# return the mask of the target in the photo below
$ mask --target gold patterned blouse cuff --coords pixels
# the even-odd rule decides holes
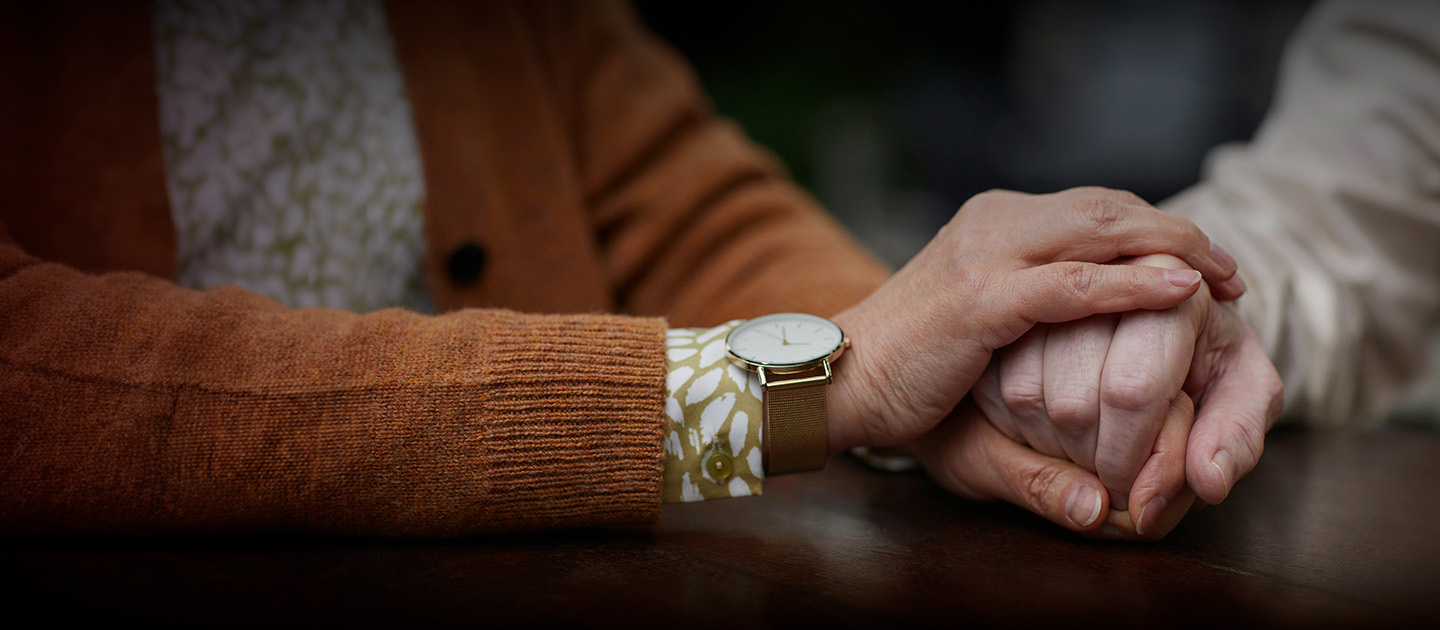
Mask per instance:
[[[763,479],[761,443],[762,402],[760,383],[755,375],[731,363],[727,358],[726,337],[743,320],[735,320],[713,328],[670,329],[667,333],[668,370],[662,501],[667,502],[690,502],[760,494]]]

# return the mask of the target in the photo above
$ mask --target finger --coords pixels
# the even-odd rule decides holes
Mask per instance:
[[[1150,456],[1137,476],[1129,497],[1130,512],[1134,517],[1134,531],[1138,536],[1153,530],[1167,516],[1166,512],[1174,506],[1181,505],[1180,494],[1186,490],[1186,448],[1194,416],[1194,405],[1189,396],[1182,391],[1172,400],[1162,428]],[[1174,508],[1182,513],[1187,510]]]
[[[1014,343],[1004,349],[998,371],[1000,393],[1009,418],[1021,436],[1021,441],[1044,454],[1061,457],[1065,454],[1057,438],[1046,410],[1047,393],[1043,378],[1044,372],[1048,326],[1034,327]],[[993,424],[998,424],[994,415],[990,415]]]
[[[1199,309],[1193,304],[1164,311],[1137,311],[1122,315],[1107,355],[1100,384],[1100,419],[1095,456],[1095,471],[1111,493],[1111,501],[1122,509],[1131,507],[1127,499],[1137,475],[1151,453],[1172,402],[1180,391],[1191,369],[1198,327]]]
[[[1235,261],[1221,249],[1213,248],[1207,235],[1188,219],[1159,210],[1133,197],[1118,197],[1113,194],[1096,194],[1093,188],[1062,192],[1056,196],[1063,209],[1060,216],[1041,221],[1036,241],[1050,246],[1039,248],[1037,263],[1071,260],[1102,262],[1119,257],[1163,253],[1175,255],[1203,274],[1211,283],[1222,283],[1236,274]]]
[[[989,423],[967,399],[950,417],[917,443],[917,451],[923,464],[938,483],[960,496],[980,500],[1007,500],[1072,531],[1085,531],[1102,526],[1107,504],[1098,479],[1091,473],[1069,462],[1044,455],[1005,437]]]
[[[1241,332],[1246,337],[1239,343],[1234,357],[1221,365],[1221,370],[1211,381],[1201,401],[1187,451],[1187,478],[1190,485],[1206,503],[1216,504],[1224,500],[1238,480],[1253,470],[1263,452],[1265,435],[1278,418],[1283,404],[1283,388],[1278,374],[1251,331],[1245,327]]]
[[[1162,515],[1146,526],[1144,534],[1137,534],[1135,529],[1134,514],[1128,511],[1111,510],[1101,526],[1083,533],[1084,537],[1101,540],[1154,541],[1161,539],[1173,530],[1184,518],[1190,512],[1200,508],[1204,505],[1189,488],[1183,488],[1171,505]],[[1151,520],[1147,511],[1147,521]]]
[[[1101,313],[1121,312],[1140,309],[1157,310],[1174,307],[1193,295],[1199,288],[1200,275],[1196,271],[1131,265],[1106,265],[1077,262],[1061,262],[1020,270],[1012,274],[1012,287],[996,312],[999,317],[1020,317],[1022,322],[992,322],[997,325],[1022,326],[1028,323],[1070,321]]]
[[[1112,314],[1104,314],[1062,324],[1051,325],[1045,346],[1043,375],[1045,407],[1064,456],[1082,467],[1093,471],[1100,418],[1099,385],[1107,353],[1120,316]]]
[[[1014,441],[1025,443],[1026,439],[1019,429],[1019,425],[1013,418],[1001,395],[999,367],[1005,356],[1010,350],[1010,345],[993,353],[990,363],[970,391],[969,396],[980,410],[1001,433]]]
[[[1240,273],[1237,273],[1229,279],[1223,282],[1211,285],[1210,288],[1212,296],[1217,300],[1224,301],[1232,301],[1242,296],[1247,291],[1247,286]]]
[[[1246,284],[1238,270],[1236,261],[1223,246],[1212,240],[1211,245],[1212,256],[1223,266],[1237,268],[1237,272],[1224,282],[1212,282],[1210,287],[1212,295],[1215,299],[1223,301],[1234,301],[1246,292]]]

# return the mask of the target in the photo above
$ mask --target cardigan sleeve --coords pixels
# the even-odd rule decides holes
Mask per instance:
[[[233,287],[194,292],[142,273],[89,274],[25,254],[0,225],[0,533],[187,533],[262,532],[416,536],[455,536],[488,531],[645,521],[658,517],[665,380],[664,321],[611,315],[525,315],[503,310],[464,310],[433,318],[393,309],[362,315],[327,309],[295,310]]]
[[[605,268],[622,311],[666,316],[674,326],[699,326],[779,311],[800,311],[829,316],[864,298],[887,279],[888,272],[788,178],[774,158],[748,141],[737,125],[714,116],[687,64],[670,48],[646,30],[626,4],[606,0],[560,6],[532,2],[541,22],[537,30],[548,38],[562,102],[569,105],[578,164]]]

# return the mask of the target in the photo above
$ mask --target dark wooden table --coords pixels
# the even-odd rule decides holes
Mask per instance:
[[[967,503],[950,497],[922,476],[876,474],[847,459],[837,459],[825,473],[772,480],[762,498],[667,506],[661,523],[654,528],[497,536],[445,542],[411,542],[316,539],[162,539],[140,540],[0,539],[0,596],[6,616],[51,622],[139,617],[174,623],[295,625],[315,621],[365,625],[412,621],[458,621],[476,625],[523,623],[748,628],[816,621],[849,627],[887,620],[936,625],[1019,625],[1058,624],[1304,626],[1361,625],[1440,627],[1440,434],[1393,430],[1362,434],[1276,431],[1261,465],[1224,504],[1194,513],[1160,544],[1089,542],[1008,505]]]

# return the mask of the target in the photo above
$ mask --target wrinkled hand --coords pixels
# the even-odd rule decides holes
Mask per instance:
[[[1173,254],[1212,281],[1235,290],[1233,260],[1213,252],[1208,238],[1187,220],[1155,209],[1130,193],[1087,187],[1044,196],[998,191],[974,196],[911,262],[866,300],[833,318],[855,341],[855,346],[837,366],[836,384],[830,391],[830,445],[833,453],[857,445],[890,446],[907,443],[932,428],[951,412],[983,372],[994,350],[1015,341],[1038,322],[1065,322],[1098,313],[1171,308],[1197,292],[1200,276],[1190,269],[1166,270],[1148,266],[1098,264],[1121,257],[1163,252]]]
[[[1254,468],[1263,450],[1263,436],[1277,419],[1281,406],[1281,381],[1253,334],[1230,305],[1217,303],[1207,291],[1201,291],[1174,309],[1092,317],[1081,321],[1035,328],[998,355],[972,392],[975,404],[1003,435],[1042,454],[1075,462],[1083,471],[1094,471],[1105,489],[1101,512],[1113,528],[1104,528],[1112,537],[1151,538],[1165,534],[1188,510],[1196,495],[1210,504],[1222,501],[1236,481]],[[1151,256],[1135,263],[1176,268],[1184,263],[1171,257]],[[1078,523],[1082,529],[1102,527],[1100,519]],[[1191,396],[1200,406],[1192,428]]]
[[[1002,500],[1021,506],[1063,527],[1097,537],[1154,540],[1164,536],[1185,516],[1186,510],[1170,509],[1157,516],[1146,515],[1147,528],[1143,534],[1133,534],[1134,526],[1127,511],[1110,510],[1105,491],[1095,474],[1064,458],[1043,454],[1002,434],[969,397],[938,427],[915,442],[913,448],[929,475],[943,487],[963,498],[982,501]],[[1156,466],[1183,466],[1184,461],[1184,432],[1189,429],[1191,409],[1188,395],[1179,394],[1168,416],[1154,460]],[[1195,499],[1183,490],[1176,498],[1176,506]]]

